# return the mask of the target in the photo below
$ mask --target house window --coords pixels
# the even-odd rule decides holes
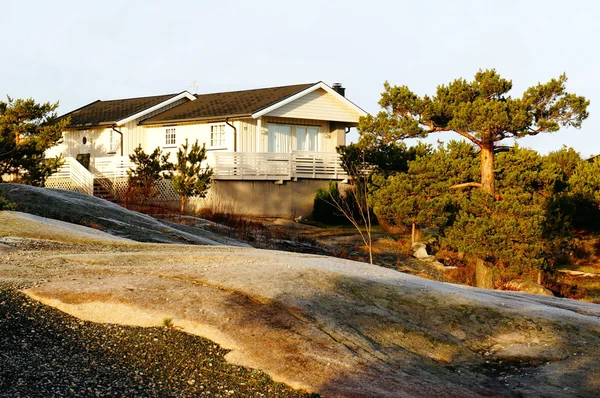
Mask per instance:
[[[315,127],[302,127],[298,126],[295,130],[296,130],[296,136],[297,150],[302,151],[318,151],[318,135],[319,129]]]
[[[211,130],[210,145],[213,147],[221,147],[225,146],[225,125],[223,124],[218,124],[220,125],[215,125],[211,126]]]
[[[284,125],[272,124],[268,124],[268,152],[290,152],[291,148],[292,126]]]
[[[301,151],[319,151],[318,147],[319,127],[309,126],[298,126],[274,124],[270,123],[268,125],[268,152],[289,152],[293,149]],[[294,149],[292,138],[295,137],[295,147]]]
[[[113,130],[111,130],[109,134],[109,140],[108,153],[116,153],[118,147],[120,142],[120,136]]]
[[[176,129],[174,128],[166,128],[165,141],[165,145],[170,146],[176,145]]]

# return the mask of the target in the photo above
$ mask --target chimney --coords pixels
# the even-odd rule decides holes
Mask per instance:
[[[346,97],[345,96],[345,90],[346,90],[342,85],[341,83],[333,83],[332,85],[332,89],[342,96]]]

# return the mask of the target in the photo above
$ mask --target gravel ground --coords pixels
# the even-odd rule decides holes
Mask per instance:
[[[0,397],[108,397],[112,396],[147,397],[196,397],[200,396],[223,397],[317,397],[288,388],[285,384],[274,382],[263,372],[228,364],[222,357],[228,352],[209,340],[164,327],[144,328],[85,322],[29,299],[13,285],[0,282]]]

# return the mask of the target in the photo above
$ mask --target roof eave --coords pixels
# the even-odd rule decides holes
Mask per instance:
[[[112,121],[105,121],[107,122],[91,123],[77,124],[67,125],[66,128],[70,128],[77,129],[93,127],[107,127],[114,126],[116,122]]]
[[[366,112],[345,97],[341,95],[326,84],[321,81],[291,96],[285,98],[269,106],[257,111],[253,112],[252,117],[256,119],[269,113],[312,92],[320,88],[333,95],[357,112],[361,116],[366,116],[368,112]]]
[[[144,125],[148,126],[153,125],[161,125],[182,123],[205,122],[210,122],[212,121],[217,122],[224,121],[228,119],[234,119],[249,118],[253,116],[248,113],[244,114],[240,114],[224,115],[201,117],[191,118],[185,118],[168,120],[164,120],[150,121],[150,119],[141,122],[140,125]]]

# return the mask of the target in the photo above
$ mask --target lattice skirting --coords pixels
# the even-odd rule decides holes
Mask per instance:
[[[50,188],[66,190],[79,192],[83,193],[87,193],[85,189],[77,185],[69,178],[54,178],[46,181],[45,183],[45,187]]]
[[[128,191],[128,178],[117,178],[115,179],[96,179],[95,181],[111,194],[116,201],[125,201]],[[156,190],[156,195],[148,201],[153,203],[160,202],[170,202],[179,200],[180,197],[174,191],[171,181],[167,180],[162,180],[157,183]]]
[[[99,185],[117,201],[124,201],[128,190],[128,178],[114,178],[116,179],[101,178],[95,179],[95,184]],[[158,182],[156,189],[157,195],[148,201],[160,203],[165,202],[176,202],[180,200],[180,196],[176,194],[174,189],[170,180],[162,180]],[[85,190],[78,186],[69,178],[54,178],[46,181],[45,187],[86,193]]]

